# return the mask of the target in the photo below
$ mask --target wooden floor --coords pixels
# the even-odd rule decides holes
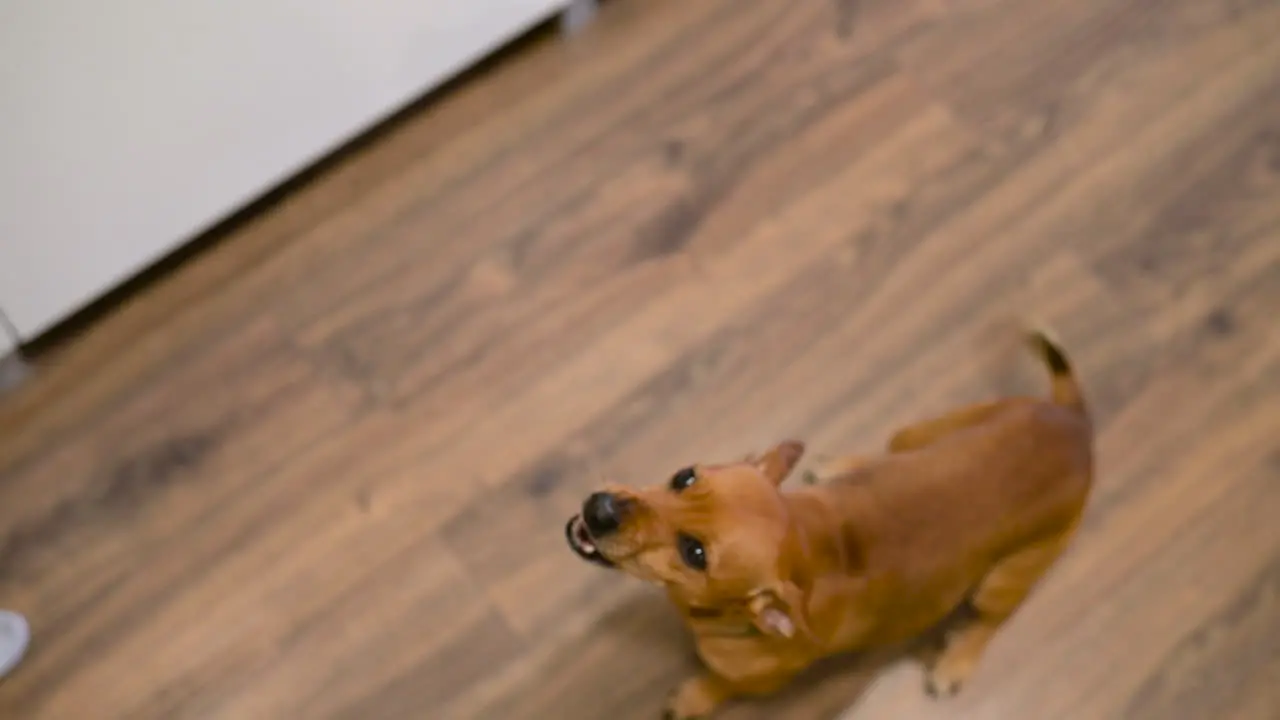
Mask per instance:
[[[562,544],[563,519],[602,477],[648,482],[691,460],[727,458],[795,434],[820,453],[872,449],[899,423],[995,393],[1043,388],[1039,372],[1006,342],[1005,323],[1023,313],[1047,320],[1075,356],[1101,423],[1099,487],[1079,543],[993,648],[970,690],[948,704],[925,699],[917,667],[889,667],[866,693],[870,669],[838,666],[771,704],[733,709],[728,718],[950,718],[1216,720],[1280,718],[1280,31],[1280,3],[1266,0],[644,0],[616,0],[586,36],[567,45],[545,40],[410,116],[44,358],[37,379],[0,403],[0,605],[28,613],[36,639],[27,663],[0,685],[2,719],[654,719],[665,692],[691,668],[690,645],[653,592],[581,563]]]

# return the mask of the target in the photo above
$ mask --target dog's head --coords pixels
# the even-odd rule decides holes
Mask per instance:
[[[638,489],[608,487],[589,496],[565,527],[569,546],[583,559],[665,587],[672,599],[687,608],[744,614],[762,633],[789,638],[807,630],[801,610],[803,590],[792,565],[795,528],[779,488],[803,454],[804,444],[787,440],[763,454],[732,463],[679,468],[668,480]]]

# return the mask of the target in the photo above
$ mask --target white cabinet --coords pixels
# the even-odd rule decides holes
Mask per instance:
[[[558,9],[565,0],[6,0],[0,4],[0,304],[24,338],[31,338],[309,164]]]

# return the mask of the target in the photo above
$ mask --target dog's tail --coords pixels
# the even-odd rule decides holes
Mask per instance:
[[[1049,370],[1051,382],[1051,398],[1055,403],[1075,409],[1085,414],[1088,412],[1083,392],[1076,378],[1071,364],[1062,348],[1044,330],[1032,330],[1027,333],[1027,341],[1032,350],[1040,357]]]

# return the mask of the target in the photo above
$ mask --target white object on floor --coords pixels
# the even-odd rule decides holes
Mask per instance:
[[[8,674],[22,659],[27,649],[30,639],[30,632],[28,624],[22,615],[8,611],[0,610],[0,679]]]
[[[572,36],[583,30],[595,17],[598,10],[599,0],[571,0],[569,4],[563,9],[560,16],[561,22],[561,31],[567,36]]]
[[[0,352],[0,398],[10,391],[15,390],[31,375],[31,367],[15,349],[7,354]]]
[[[12,352],[16,351],[19,344],[19,338],[16,330],[6,316],[2,307],[0,307],[0,357],[5,356]]]

